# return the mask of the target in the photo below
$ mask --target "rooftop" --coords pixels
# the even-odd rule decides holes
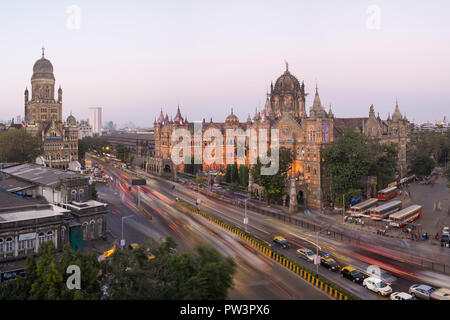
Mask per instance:
[[[70,212],[70,211],[54,205],[51,205],[43,207],[36,207],[35,209],[6,212],[0,213],[0,223],[7,223],[17,221],[23,221],[44,218],[58,216],[62,216],[66,213]]]
[[[26,163],[6,168],[1,171],[15,177],[29,182],[33,182],[39,184],[52,187],[60,187],[60,179],[73,178],[87,178],[80,174],[74,172],[68,171],[64,171],[56,169],[45,167],[39,165]]]

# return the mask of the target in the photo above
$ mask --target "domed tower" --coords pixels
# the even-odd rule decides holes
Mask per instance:
[[[296,77],[289,72],[287,61],[286,64],[286,70],[276,81],[274,86],[271,85],[270,100],[271,110],[276,118],[285,113],[289,113],[294,117],[306,117],[305,106],[305,99],[306,95],[304,91],[304,85],[300,83]]]
[[[26,90],[25,97],[26,95],[25,104],[25,118],[31,119],[32,118],[39,122],[44,122],[53,120],[57,122],[62,122],[62,89],[59,87],[58,94],[58,100],[55,100],[55,78],[53,72],[53,65],[49,60],[45,58],[44,48],[42,48],[42,55],[40,59],[36,61],[33,67],[33,73],[31,79],[31,100],[28,101],[27,97],[28,95]]]

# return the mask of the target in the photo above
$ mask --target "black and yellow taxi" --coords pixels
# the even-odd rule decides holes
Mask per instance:
[[[324,254],[320,259],[320,264],[330,270],[334,271],[338,271],[340,268],[340,267],[332,257],[327,254]]]
[[[277,245],[281,246],[284,250],[285,249],[289,248],[289,244],[288,241],[284,238],[280,236],[276,236],[273,238],[273,242]]]
[[[365,278],[365,276],[359,271],[355,268],[351,266],[346,266],[341,269],[341,274],[343,277],[348,279],[356,283],[362,283]]]
[[[147,255],[147,260],[151,260],[155,258],[155,256],[150,252],[149,248],[147,248],[146,257]],[[139,246],[137,243],[133,243],[129,245],[129,248],[130,250],[134,250],[140,247]]]

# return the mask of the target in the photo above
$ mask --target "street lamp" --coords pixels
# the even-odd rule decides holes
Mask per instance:
[[[318,252],[319,244],[319,234],[323,231],[321,230],[320,230],[316,232],[316,259],[319,259],[313,262],[316,264],[316,274],[318,277],[319,273],[319,268],[320,260]]]
[[[123,223],[124,219],[126,219],[132,217],[133,217],[133,215],[129,215],[129,216],[122,217],[121,233],[121,245],[122,249],[123,249],[125,242],[123,234]]]
[[[247,201],[249,200],[248,197],[245,201],[245,214],[244,219],[245,233],[247,233],[248,218],[247,217]]]

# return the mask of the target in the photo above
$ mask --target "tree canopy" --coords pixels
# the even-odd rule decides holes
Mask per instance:
[[[204,300],[209,299],[226,299],[228,290],[234,284],[232,279],[236,265],[231,258],[223,258],[216,250],[211,248],[197,247],[193,253],[188,252],[177,254],[175,249],[176,245],[173,239],[167,238],[163,243],[152,249],[153,259],[148,259],[150,247],[152,243],[151,239],[147,240],[134,250],[116,250],[109,260],[99,262],[94,251],[90,253],[74,252],[70,245],[66,245],[62,253],[58,253],[51,241],[42,243],[40,247],[37,260],[33,257],[29,257],[26,264],[25,276],[18,276],[14,279],[0,284],[0,296],[4,299],[62,299],[66,300],[79,299],[151,299],[155,300],[186,299]],[[66,271],[69,265],[76,265],[80,267],[81,273],[81,289],[68,289],[66,283],[69,275]]]
[[[30,162],[34,163],[36,158],[43,153],[42,142],[41,137],[34,136],[27,132],[23,127],[19,129],[11,129],[3,131],[0,131],[0,162]]]
[[[348,128],[344,128],[342,134],[334,141],[322,150],[323,157],[329,173],[331,177],[332,189],[336,203],[342,203],[341,195],[356,196],[362,193],[363,189],[363,176],[377,176],[377,188],[380,189],[384,187],[395,179],[397,168],[398,155],[397,146],[393,144],[380,144],[377,140],[373,140]]]

